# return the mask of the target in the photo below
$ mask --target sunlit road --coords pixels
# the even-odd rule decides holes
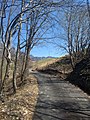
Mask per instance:
[[[33,74],[37,77],[39,85],[39,95],[37,103],[35,112],[33,118],[33,120],[90,120],[90,100],[88,96],[82,91],[78,88],[73,85],[72,85],[67,81],[61,80],[58,77],[45,74],[42,74],[37,72]]]

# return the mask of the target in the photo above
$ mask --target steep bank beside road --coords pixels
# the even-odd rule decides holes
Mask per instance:
[[[90,95],[90,58],[88,57],[87,57],[83,59],[78,63],[77,63],[74,70],[70,73],[66,79],[67,80],[68,80],[73,84],[78,86],[83,90]]]

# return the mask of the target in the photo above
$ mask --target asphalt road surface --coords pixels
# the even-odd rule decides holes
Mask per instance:
[[[69,81],[62,80],[56,76],[52,75],[44,74],[36,72],[36,73],[33,74],[37,77],[39,86],[39,94],[37,103],[35,113],[34,112],[33,120],[90,120],[90,99],[88,95],[86,94],[81,90],[77,87],[76,87],[68,82]]]

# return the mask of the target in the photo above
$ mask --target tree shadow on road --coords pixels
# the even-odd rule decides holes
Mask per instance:
[[[61,102],[57,101],[56,102],[50,101],[45,101],[38,99],[37,106],[36,104],[36,108],[33,118],[33,120],[73,120],[71,119],[76,120],[88,120],[90,119],[90,115],[89,112],[90,114],[90,109],[86,108],[85,109],[81,109],[79,105],[77,103],[71,102],[59,101]]]
[[[57,80],[57,78],[55,77],[50,77],[46,75],[46,76],[42,74],[38,74],[38,79],[40,78],[40,80],[38,80],[39,87],[39,94],[35,110],[34,117],[33,115],[33,120],[90,120],[90,105],[86,102],[88,101],[80,101],[82,102],[80,106],[80,102],[74,101],[73,97],[69,96],[68,95],[69,99],[67,98],[65,98],[64,93],[59,94],[60,90],[60,86],[57,85],[60,84],[64,82],[67,84],[67,81],[61,80]],[[42,87],[45,87],[43,86],[48,86],[54,89],[55,91],[53,91],[55,96],[54,97],[56,96],[61,97],[63,97],[63,99],[59,98],[61,99],[54,98],[56,99],[54,101],[52,97],[51,99],[49,95],[49,98],[46,98],[47,94],[43,93],[45,92],[40,93],[42,91]],[[56,94],[55,90],[56,91],[58,92]],[[60,95],[61,95],[62,96],[58,96]],[[67,94],[66,92],[65,94]],[[60,94],[63,94],[63,95],[62,95]]]

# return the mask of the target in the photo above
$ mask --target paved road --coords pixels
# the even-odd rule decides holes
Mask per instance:
[[[56,77],[56,76],[38,73],[34,73],[35,76],[37,77],[39,85],[39,94],[38,101],[36,107],[35,113],[33,117],[33,120],[90,120],[90,100],[88,96],[82,91],[78,88],[68,82],[69,81],[60,80],[60,78]]]

